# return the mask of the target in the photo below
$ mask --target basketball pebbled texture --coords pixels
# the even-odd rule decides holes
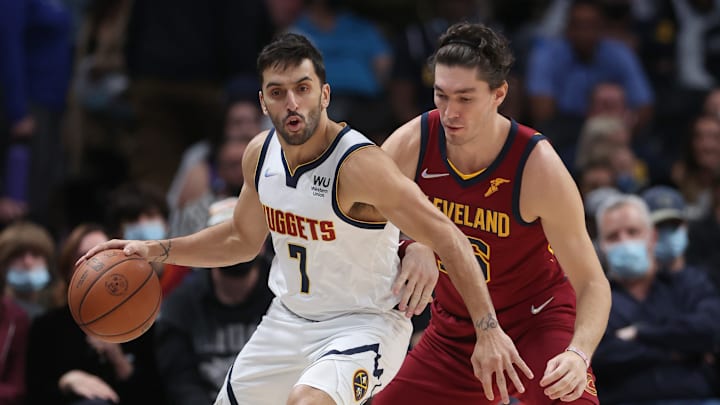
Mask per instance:
[[[102,251],[80,264],[74,273],[68,288],[68,304],[74,320],[84,332],[107,342],[120,343],[129,341],[138,337],[148,330],[156,318],[160,309],[162,294],[158,277],[147,260],[139,256],[126,256],[120,248]]]

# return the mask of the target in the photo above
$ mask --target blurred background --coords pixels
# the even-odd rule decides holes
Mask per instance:
[[[231,206],[244,181],[240,162],[249,139],[269,125],[258,106],[259,81],[254,62],[260,49],[278,32],[291,31],[307,35],[324,54],[332,96],[329,117],[358,129],[379,144],[398,126],[433,107],[432,74],[426,63],[441,32],[458,21],[483,22],[508,37],[517,59],[509,77],[510,92],[500,112],[547,135],[575,178],[586,205],[589,233],[595,236],[593,207],[598,206],[598,189],[638,194],[654,186],[667,186],[682,196],[682,226],[689,228],[688,262],[704,269],[716,283],[720,278],[720,255],[714,247],[720,231],[720,0],[254,0],[0,0],[0,232],[0,260],[6,300],[19,303],[28,321],[63,304],[64,283],[72,274],[71,259],[83,253],[82,229],[105,238],[155,239],[187,234],[206,227],[221,207]],[[158,267],[166,295],[193,277],[192,268]],[[162,369],[156,370],[153,341],[147,347],[127,349],[134,356],[153,359],[144,370],[163,384]],[[0,334],[18,354],[26,351],[16,332],[4,334],[0,322]],[[0,352],[0,381],[4,367],[25,374],[9,362],[8,351]],[[108,349],[89,344],[101,363],[107,365]],[[257,265],[265,272],[272,253],[269,248]],[[47,385],[56,387],[64,372],[60,369]],[[25,381],[17,384],[20,393],[25,392]],[[236,322],[256,322],[253,316]],[[28,322],[13,323],[13,331]],[[264,306],[253,305],[261,315]]]

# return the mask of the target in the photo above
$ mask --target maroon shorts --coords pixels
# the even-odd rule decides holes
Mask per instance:
[[[495,387],[495,401],[487,401],[480,380],[475,377],[470,359],[475,345],[474,328],[469,320],[456,318],[443,310],[439,304],[434,303],[431,322],[418,345],[410,351],[398,374],[387,387],[373,398],[373,405],[422,404],[496,404],[500,402],[500,393]],[[515,343],[520,355],[530,368],[535,376],[533,380],[529,380],[518,370],[519,375],[526,390],[523,394],[517,393],[511,381],[507,379],[509,394],[527,404],[538,405],[568,403],[548,398],[539,384],[549,359],[564,351],[572,337],[575,318],[575,295],[569,283],[565,283],[497,314],[500,324]],[[578,404],[599,404],[595,387],[595,378],[591,370],[587,372],[588,383],[582,397],[572,403]],[[539,312],[531,314],[531,306],[539,307],[551,297],[555,297]]]

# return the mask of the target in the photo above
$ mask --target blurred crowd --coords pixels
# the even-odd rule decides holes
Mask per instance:
[[[359,130],[379,144],[397,127],[433,106],[432,74],[426,63],[441,32],[457,21],[484,22],[509,37],[516,57],[507,98],[500,111],[543,132],[550,140],[575,178],[586,207],[588,227],[613,288],[613,307],[607,332],[593,360],[601,403],[713,403],[720,398],[720,250],[714,245],[720,238],[720,0],[393,0],[0,0],[0,289],[0,404],[194,404],[211,402],[233,358],[251,334],[271,300],[266,281],[272,251],[270,247],[253,262],[204,271],[169,265],[157,265],[165,300],[158,322],[141,338],[125,344],[109,344],[85,336],[74,324],[64,298],[75,260],[96,243],[110,238],[155,239],[188,234],[228,219],[243,181],[241,159],[249,139],[270,125],[259,107],[256,55],[275,33],[291,31],[307,35],[324,54],[332,95],[330,116]],[[419,334],[426,317],[414,319]]]

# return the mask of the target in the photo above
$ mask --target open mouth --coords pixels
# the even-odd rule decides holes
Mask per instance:
[[[297,116],[291,116],[285,120],[285,125],[289,130],[294,131],[298,130],[301,126],[302,122],[301,118]]]

